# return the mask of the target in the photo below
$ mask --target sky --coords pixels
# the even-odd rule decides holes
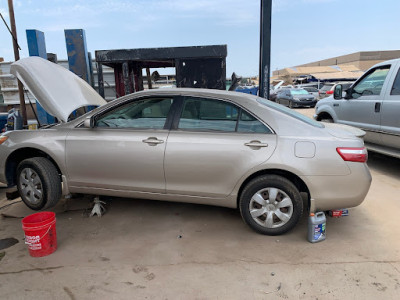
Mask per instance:
[[[259,61],[259,42],[260,0],[129,0],[14,0],[15,16],[19,43],[22,49],[19,56],[28,57],[25,29],[37,29],[45,33],[47,52],[57,53],[58,59],[67,59],[64,29],[85,29],[88,50],[94,55],[94,50],[210,45],[226,44],[228,48],[227,67],[227,77],[234,72],[242,76],[258,75]],[[390,50],[400,50],[400,20],[399,16],[400,0],[273,0],[271,44],[271,69],[274,70],[359,51]],[[0,19],[0,56],[7,61],[13,60],[12,40],[5,26]],[[0,11],[9,23],[8,7],[7,0],[0,0]],[[165,73],[173,73],[170,69]]]

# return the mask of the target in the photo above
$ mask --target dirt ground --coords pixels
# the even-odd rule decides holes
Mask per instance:
[[[45,258],[33,258],[29,256],[21,225],[21,218],[0,218],[0,239],[14,237],[20,242],[0,252],[0,299],[225,299],[400,299],[400,229],[398,216],[400,211],[400,160],[374,154],[369,156],[369,164],[373,178],[372,186],[363,205],[349,210],[351,215],[337,219],[327,218],[327,240],[313,245],[307,241],[307,217],[305,216],[293,231],[278,237],[264,236],[254,233],[242,221],[238,212],[230,209],[197,205],[125,199],[115,199],[108,201],[108,212],[101,218],[87,218],[82,210],[76,210],[57,213],[58,250]],[[69,200],[70,207],[78,203],[81,199]],[[302,113],[310,115],[314,110],[301,109]],[[4,189],[0,189],[0,199],[4,198]],[[0,206],[9,203],[2,200]]]

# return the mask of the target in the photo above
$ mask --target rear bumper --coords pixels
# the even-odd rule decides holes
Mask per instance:
[[[360,205],[364,200],[369,190],[371,184],[372,178],[367,165],[362,163],[348,162],[347,163],[351,171],[351,174],[343,176],[302,176],[302,178],[310,190],[311,197],[314,201],[316,211],[324,211],[329,210],[354,207]]]

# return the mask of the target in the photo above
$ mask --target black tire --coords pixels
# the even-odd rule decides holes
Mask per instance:
[[[34,210],[38,210],[50,208],[56,205],[61,197],[62,193],[61,182],[58,171],[52,162],[43,157],[35,157],[33,158],[25,159],[17,166],[17,184],[18,190],[23,201],[28,207]],[[31,196],[33,191],[26,193],[27,180],[33,181],[37,175],[40,180],[40,184],[35,185],[36,189],[41,190],[41,196],[37,198],[35,195]],[[27,170],[30,170],[36,173],[28,178],[25,177]],[[31,197],[35,197],[34,201],[30,200]],[[24,179],[22,177],[26,178],[24,183]]]
[[[243,220],[256,232],[267,235],[279,235],[287,232],[295,227],[302,215],[303,211],[303,202],[299,191],[293,183],[284,177],[276,175],[263,175],[251,180],[244,189],[240,197],[240,203],[239,201],[240,210]],[[250,212],[250,205],[259,204],[252,201],[252,197],[261,191],[266,189],[276,189],[282,191],[274,198],[278,199],[276,203],[280,203],[283,199],[282,195],[285,194],[290,198],[292,206],[290,210],[286,208],[278,208],[280,212],[285,212],[281,209],[287,209],[286,213],[291,215],[287,222],[280,225],[277,223],[275,228],[269,228],[258,223],[263,221],[258,218],[264,218],[264,215],[260,215],[257,219],[257,221],[253,218]],[[276,214],[272,212],[273,223],[276,219],[280,220]],[[267,219],[267,212],[265,215],[265,219]],[[282,197],[279,200],[278,197]]]

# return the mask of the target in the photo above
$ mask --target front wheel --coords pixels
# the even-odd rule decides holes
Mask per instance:
[[[334,123],[333,119],[329,118],[324,118],[326,119],[321,119],[320,123],[321,122],[328,123]]]
[[[243,220],[254,230],[259,233],[267,235],[280,235],[292,229],[298,222],[303,212],[303,202],[300,193],[294,184],[285,178],[277,175],[265,175],[256,178],[249,182],[243,191],[240,198],[240,210]]]
[[[18,190],[23,201],[28,207],[34,210],[39,210],[49,208],[55,206],[61,197],[61,181],[57,170],[53,163],[46,158],[42,157],[35,157],[33,158],[25,159],[18,165],[17,172],[17,184]]]

